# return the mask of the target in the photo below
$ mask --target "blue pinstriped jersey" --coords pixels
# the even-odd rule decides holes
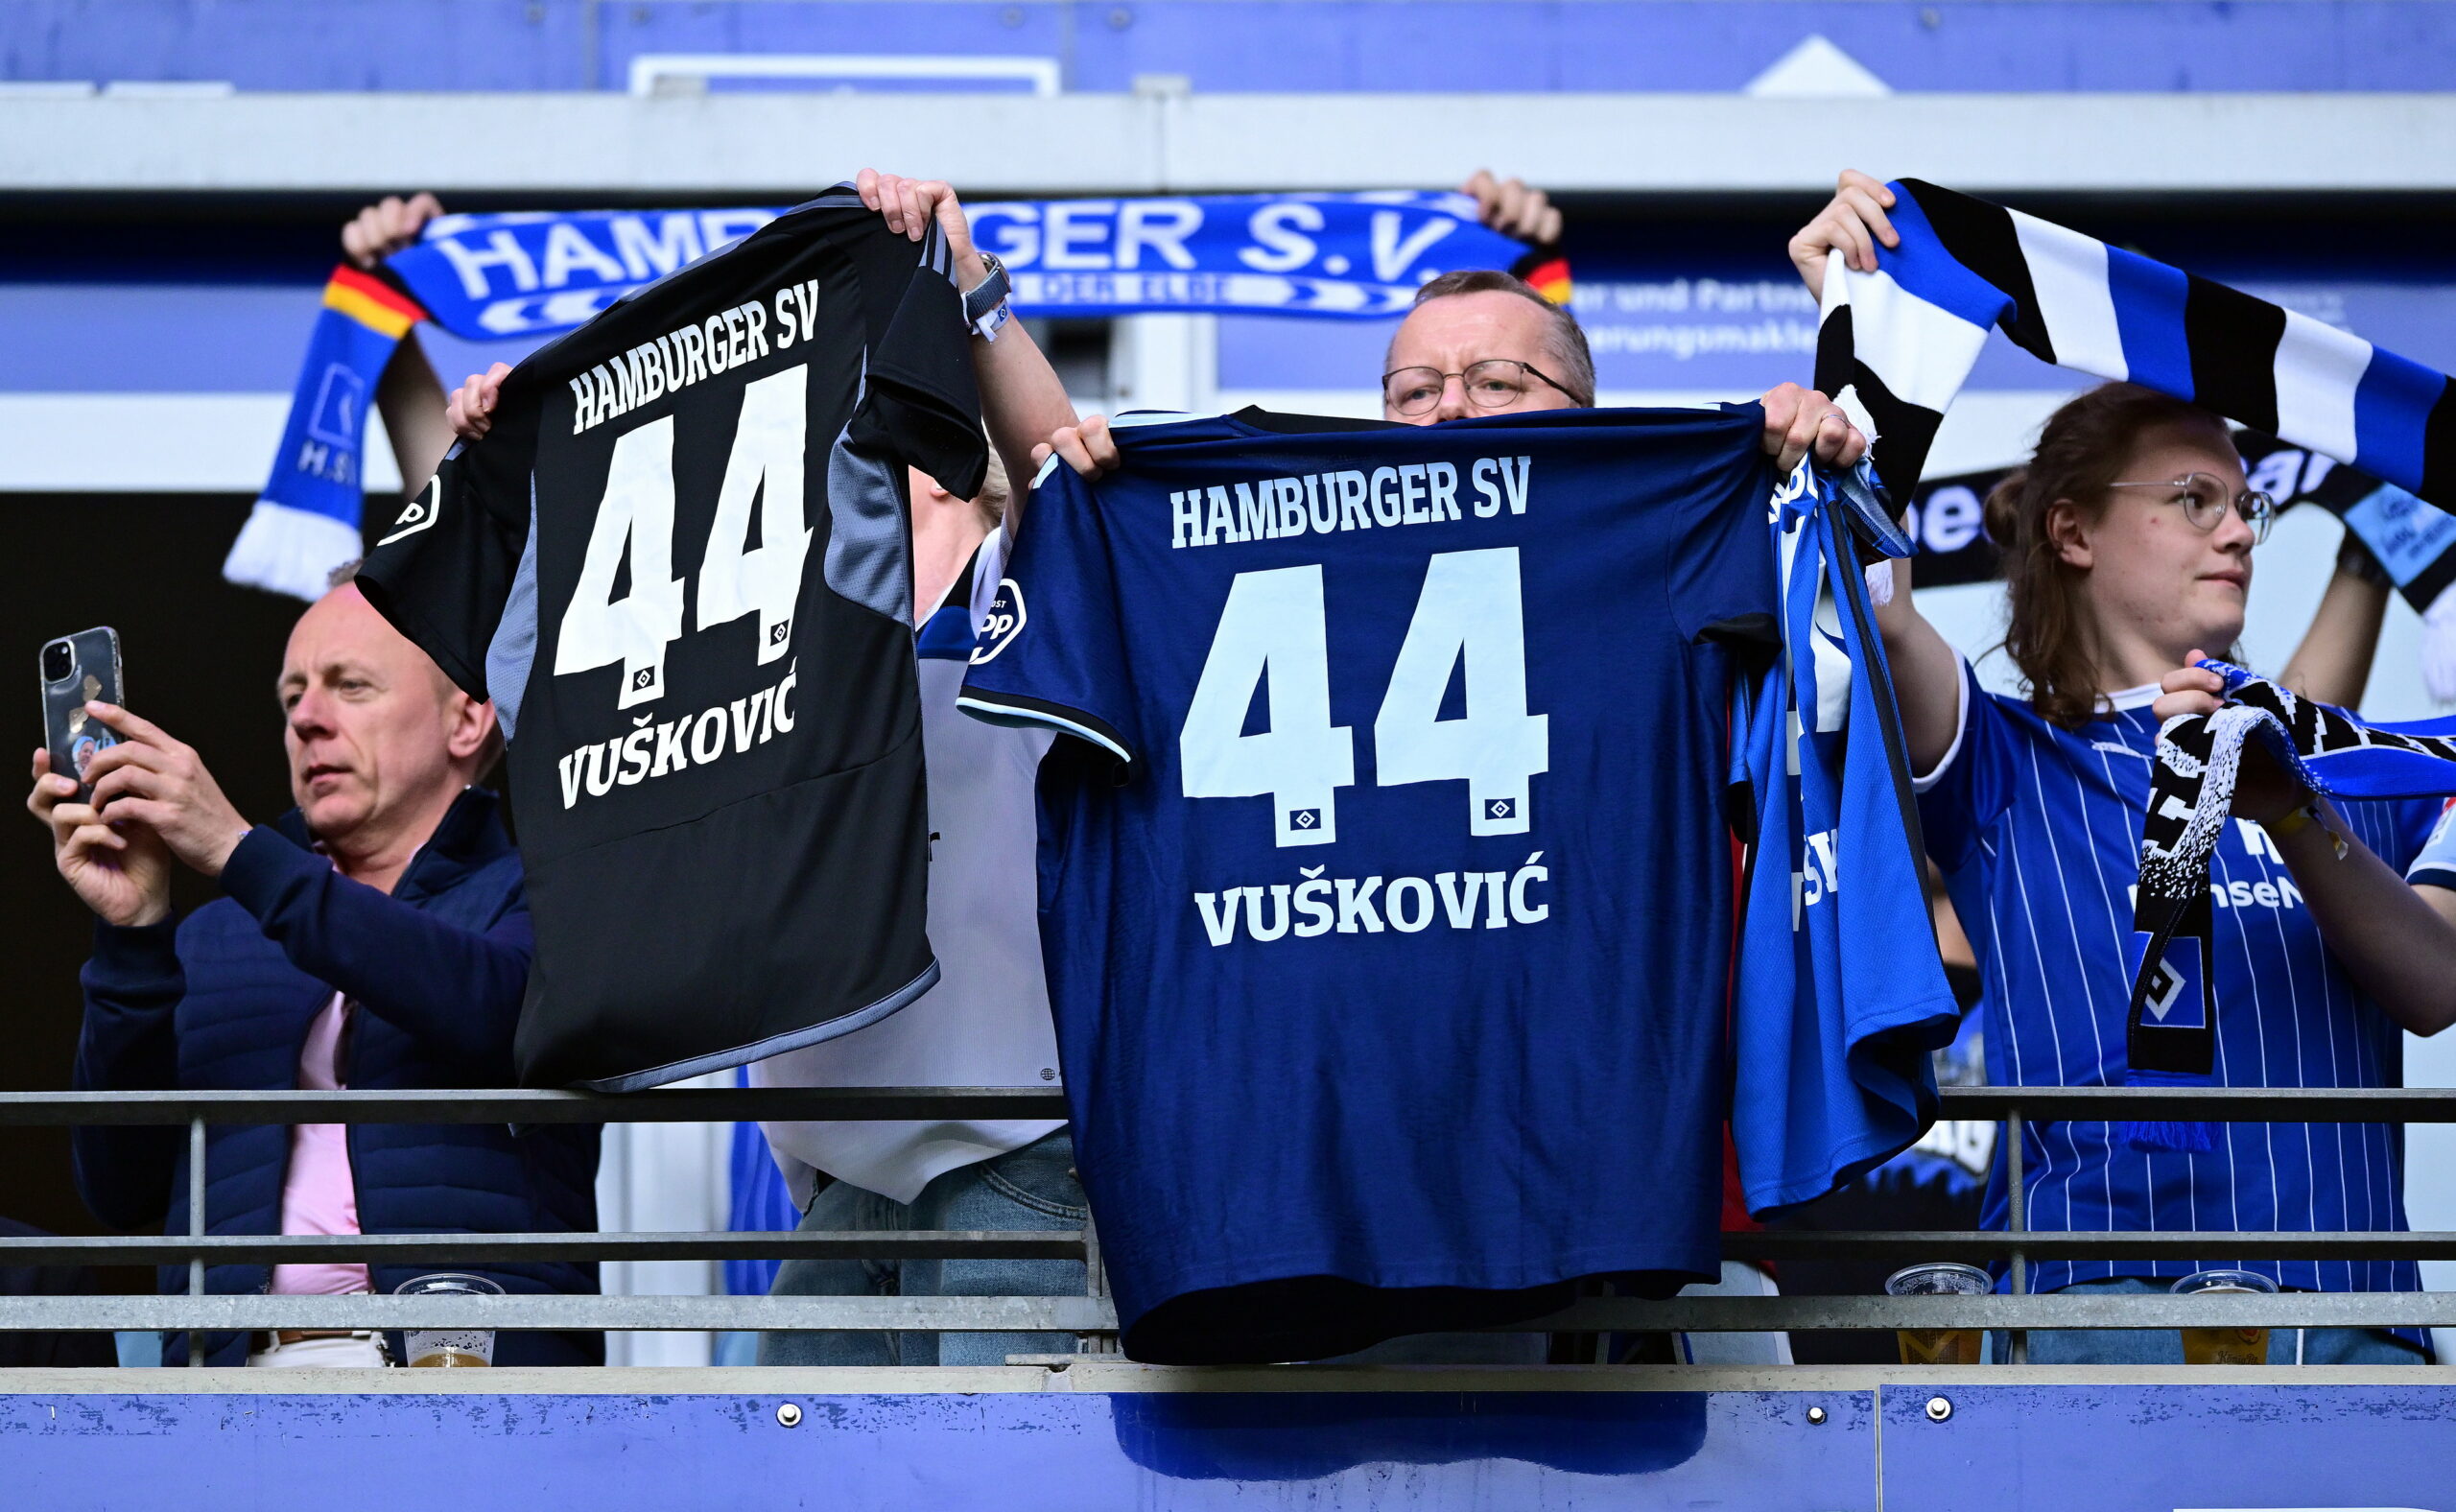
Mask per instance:
[[[2157,730],[2152,688],[2115,696],[2114,713],[2076,731],[2052,726],[2022,701],[1983,692],[1965,669],[1964,721],[1955,748],[1920,786],[1925,838],[1977,956],[1984,987],[1990,1081],[1999,1085],[2120,1085],[2123,1081],[2134,887]],[[2137,1150],[2104,1122],[2029,1123],[2023,1146],[2027,1221],[2039,1230],[2367,1231],[2404,1230],[2402,1133],[2395,1124],[2219,1123],[2209,1152]],[[2228,822],[2211,865],[2218,1029],[2215,1081],[2228,1086],[2394,1086],[2401,1083],[2401,1031],[2328,955],[2301,889],[2264,831],[2238,818]],[[2334,1290],[2420,1288],[2411,1262],[2253,1260],[2214,1253],[2185,1261],[2043,1262],[2034,1267],[2037,1290],[2115,1276],[2179,1277],[2204,1265],[2244,1265],[2291,1288]],[[2403,868],[2419,851],[2440,806],[2430,799],[2341,804],[2354,835],[2392,866]],[[2009,1211],[2002,1159],[1991,1176],[1986,1222],[2001,1228]]]

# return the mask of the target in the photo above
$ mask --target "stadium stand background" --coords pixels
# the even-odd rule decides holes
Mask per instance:
[[[949,177],[972,198],[1450,185],[1481,164],[1552,189],[1570,207],[1576,293],[1608,404],[1739,398],[1807,372],[1816,317],[1782,248],[1846,164],[1996,195],[2456,368],[2456,9],[2425,0],[1480,0],[1029,4],[608,0],[18,0],[0,10],[0,543],[13,573],[0,611],[0,651],[100,622],[124,632],[133,700],[209,753],[246,813],[270,815],[284,801],[271,683],[293,604],[221,584],[218,561],[264,476],[340,222],[371,195],[433,187],[456,209],[787,202],[867,164]],[[1369,413],[1386,326],[1153,316],[1044,329],[1086,409],[1236,407]],[[14,988],[0,1085],[58,1086],[68,1063],[86,926],[28,827],[0,856],[11,909],[0,928]],[[609,1144],[603,1219],[610,1228],[721,1225],[725,1161],[715,1132],[674,1128]],[[2005,464],[2074,382],[1995,341],[1938,444],[1935,473]],[[2251,659],[2281,663],[2323,585],[2339,527],[2314,509],[2290,515],[2263,552]],[[67,1186],[64,1136],[19,1129],[0,1140],[0,1213],[71,1232],[92,1228]],[[2433,713],[2415,671],[2417,620],[2394,607],[2367,711],[2384,719]],[[2414,1225],[2456,1229],[2456,1133],[2414,1130]],[[1993,644],[1999,596],[1985,587],[1938,591],[1931,614],[1974,655]],[[688,1291],[717,1285],[710,1264],[613,1269],[613,1286]],[[2409,1080],[2456,1084],[2456,1045],[2413,1044]],[[447,380],[503,354],[427,335],[429,354]],[[398,481],[382,443],[371,446],[369,519],[386,519]],[[670,1336],[652,1358],[707,1358],[708,1340]]]

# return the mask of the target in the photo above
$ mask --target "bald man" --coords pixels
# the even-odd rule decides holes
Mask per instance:
[[[131,711],[97,701],[85,711],[123,738],[87,767],[91,803],[37,751],[29,808],[49,829],[60,876],[97,916],[74,1084],[88,1090],[496,1087],[512,1083],[511,1046],[533,945],[520,865],[491,793],[476,785],[501,748],[491,705],[470,699],[343,580],[302,615],[289,640],[277,689],[295,809],[271,824],[251,824],[228,800],[197,751]],[[222,1126],[208,1131],[206,1233],[239,1235],[593,1230],[597,1128],[378,1124]],[[187,1232],[186,1137],[180,1129],[83,1128],[73,1144],[80,1191],[95,1216],[117,1227]],[[398,1335],[284,1331],[207,1335],[209,1364],[366,1366],[400,1359]],[[210,1264],[205,1287],[212,1293],[386,1293],[433,1264]],[[498,1339],[497,1364],[602,1363],[600,1335],[518,1333]],[[469,1265],[513,1292],[595,1292],[593,1264]],[[179,864],[219,881],[225,897],[175,918],[169,882]],[[164,1290],[185,1290],[184,1266],[163,1269]],[[184,1335],[170,1336],[169,1362],[185,1358]]]

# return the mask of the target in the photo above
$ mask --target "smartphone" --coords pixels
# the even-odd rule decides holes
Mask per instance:
[[[77,776],[80,782],[79,801],[91,801],[92,791],[83,776],[95,754],[118,743],[119,737],[85,712],[87,700],[124,703],[120,642],[115,628],[100,626],[48,642],[41,650],[38,666],[46,744],[53,772]]]

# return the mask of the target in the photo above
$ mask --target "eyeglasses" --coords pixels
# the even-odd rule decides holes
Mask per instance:
[[[2231,508],[2239,514],[2255,534],[2255,543],[2266,541],[2275,518],[2276,507],[2271,494],[2257,490],[2232,491],[2224,481],[2212,475],[2195,472],[2167,482],[2117,482],[2109,485],[2114,488],[2149,488],[2169,490],[2164,502],[2181,506],[2191,525],[2204,532],[2214,532]]]
[[[1575,398],[1562,384],[1525,363],[1502,359],[1488,359],[1472,364],[1461,373],[1446,373],[1429,366],[1404,367],[1382,375],[1384,406],[1398,414],[1408,415],[1427,413],[1439,404],[1449,378],[1458,377],[1471,405],[1487,410],[1503,410],[1524,398],[1536,380]]]

